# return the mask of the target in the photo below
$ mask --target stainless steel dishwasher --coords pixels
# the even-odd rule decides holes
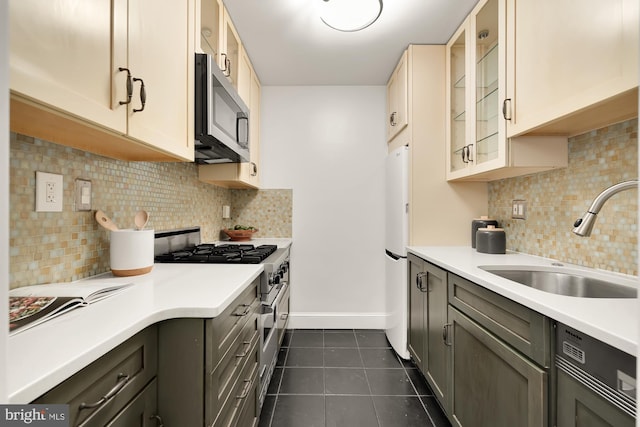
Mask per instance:
[[[557,427],[578,426],[635,426],[636,402],[636,361],[635,357],[563,324],[557,323],[556,356],[555,360],[557,384]]]

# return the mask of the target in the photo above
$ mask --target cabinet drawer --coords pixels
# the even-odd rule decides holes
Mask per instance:
[[[449,303],[535,362],[544,367],[550,367],[550,343],[551,323],[549,319],[541,314],[449,272]]]
[[[257,310],[259,305],[258,296],[258,290],[259,278],[256,278],[252,284],[226,309],[218,316],[206,322],[205,327],[205,336],[208,337],[206,366],[207,372],[211,372],[223,358],[224,355],[241,332],[246,322],[257,316]]]
[[[245,400],[244,405],[237,424],[238,427],[254,427],[258,424],[259,420],[258,415],[258,404],[257,398],[258,386],[252,388],[249,394]]]
[[[237,423],[245,405],[250,404],[255,405],[259,363],[259,348],[256,341],[251,350],[250,357],[246,358],[246,362],[231,391],[225,399],[220,411],[213,424],[213,427],[232,427],[237,425],[241,427],[246,427]]]
[[[89,426],[98,425],[103,426],[111,419],[157,374],[157,328],[153,326],[146,329],[123,343],[33,402],[34,403],[64,403],[69,404],[69,425],[74,426],[78,425]]]
[[[248,322],[238,338],[233,344],[231,349],[226,353],[224,358],[218,365],[214,372],[206,376],[206,380],[205,389],[209,392],[207,410],[209,413],[206,418],[212,420],[216,418],[221,410],[224,403],[235,384],[237,380],[241,375],[241,371],[253,356],[252,352],[257,346],[259,338],[259,334],[256,328],[256,322]]]
[[[157,384],[155,379],[140,393],[110,422],[105,426],[110,427],[154,427],[161,426],[162,422],[157,413]]]

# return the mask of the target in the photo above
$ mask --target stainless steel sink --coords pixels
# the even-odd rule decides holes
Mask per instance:
[[[479,268],[496,275],[542,291],[567,296],[589,298],[637,298],[637,289],[627,284],[617,283],[599,278],[582,275],[575,271],[570,271],[562,267],[507,266],[480,266]]]

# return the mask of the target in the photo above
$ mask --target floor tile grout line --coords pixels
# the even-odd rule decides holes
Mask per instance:
[[[380,427],[381,423],[378,409],[376,406],[375,401],[373,398],[373,392],[367,372],[366,368],[365,367],[364,372],[364,373],[367,384],[369,391],[369,396],[374,410],[374,414],[376,418],[376,422],[378,423],[378,427]],[[364,360],[361,352],[359,344],[358,346],[358,353],[363,367],[364,369]],[[358,344],[357,337],[357,333],[356,336],[356,341]]]

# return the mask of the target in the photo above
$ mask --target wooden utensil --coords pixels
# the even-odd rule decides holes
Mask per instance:
[[[110,218],[106,216],[106,215],[103,211],[99,210],[97,210],[95,214],[95,217],[97,221],[101,226],[110,231],[115,231],[119,229],[116,224],[112,222]]]
[[[149,214],[144,210],[142,210],[137,212],[134,218],[134,222],[137,230],[143,230],[147,223],[149,218]]]

